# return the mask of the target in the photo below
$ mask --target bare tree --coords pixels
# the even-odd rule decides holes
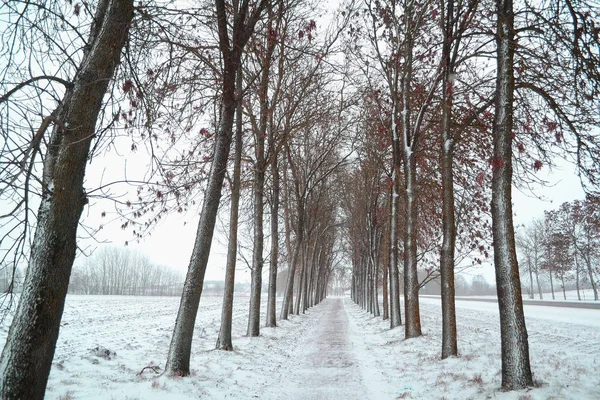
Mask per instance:
[[[534,275],[539,297],[538,298],[543,299],[542,289],[539,274],[542,263],[544,234],[544,221],[540,219],[535,219],[528,224],[516,237],[516,244],[522,250],[527,261],[528,270],[530,277],[530,290],[532,298],[534,294],[533,286],[534,282]]]
[[[242,147],[243,143],[242,134],[243,129],[242,120],[242,71],[238,70],[237,89],[238,102],[236,115],[235,151],[231,195],[231,206],[229,226],[229,236],[227,254],[227,259],[221,321],[221,327],[217,341],[216,348],[231,351],[233,347],[231,335],[233,312],[233,303],[235,276],[236,260],[237,259],[239,207],[240,193]]]
[[[231,143],[233,123],[237,100],[235,93],[235,82],[243,51],[268,1],[262,0],[251,8],[249,1],[236,2],[232,7],[223,0],[215,0],[218,29],[219,48],[223,59],[220,120],[211,168],[205,193],[195,242],[184,286],[182,297],[166,362],[165,373],[172,376],[189,376],[190,354],[195,321],[198,308],[212,240]],[[233,28],[229,27],[230,16],[233,20]]]
[[[52,361],[76,248],[76,235],[79,220],[87,199],[82,186],[91,145],[96,133],[96,125],[102,102],[118,64],[133,15],[133,1],[105,1],[98,2],[85,47],[79,50],[79,62],[76,66],[76,72],[69,80],[50,78],[65,84],[65,91],[55,111],[43,119],[27,149],[23,153],[24,165],[41,150],[41,142],[47,143],[42,174],[38,177],[41,182],[41,202],[37,215],[37,225],[33,241],[25,285],[0,361],[0,398],[43,399]],[[49,15],[56,24],[65,23],[73,29],[73,33],[82,34],[62,16],[61,6],[45,2],[34,4],[25,2],[10,9],[15,15],[15,24],[12,31],[14,44],[20,38],[20,29],[29,29],[41,42],[57,35],[57,31],[48,31],[43,19]],[[15,92],[40,79],[33,78],[17,85],[2,97],[3,103]],[[21,57],[11,52],[9,66]],[[49,138],[45,140],[45,134],[51,123],[54,127]],[[29,179],[34,177],[30,168],[26,168]],[[76,14],[81,12],[81,6],[77,4]],[[28,49],[35,54],[36,49]]]

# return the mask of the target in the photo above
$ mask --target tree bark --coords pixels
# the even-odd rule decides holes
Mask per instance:
[[[235,148],[232,189],[231,195],[229,236],[227,254],[227,259],[220,330],[216,345],[217,349],[233,351],[232,336],[232,330],[233,304],[235,281],[235,273],[237,254],[237,241],[239,214],[240,182],[242,147],[242,108],[241,104],[242,88],[242,70],[237,72],[237,92],[238,100],[236,112],[236,123]]]
[[[412,68],[414,43],[413,30],[413,2],[405,2],[404,7],[404,18],[406,22],[404,58],[404,65],[400,79],[402,100],[401,124],[402,138],[402,161],[404,169],[405,199],[404,212],[405,222],[403,255],[404,259],[404,267],[405,337],[410,338],[421,336],[419,301],[419,286],[417,268],[417,245],[418,225],[416,161],[415,151],[417,138],[411,123],[411,99],[413,72]]]
[[[590,263],[591,258],[590,253],[590,246],[589,241],[588,239],[587,254],[587,258],[585,258],[588,274],[592,288],[594,296],[594,300],[598,302],[598,291],[597,286],[594,279],[594,275],[591,262]],[[588,234],[589,236],[589,231]]]
[[[443,76],[442,132],[441,167],[442,183],[442,223],[443,239],[440,258],[442,316],[442,359],[458,355],[455,300],[454,267],[456,232],[454,194],[453,157],[455,141],[451,125],[451,117],[453,98],[453,85],[451,77],[453,70],[451,51],[451,45],[453,38],[454,0],[446,0],[445,23],[443,52],[444,64]]]
[[[384,267],[382,268],[383,272],[382,283],[383,309],[383,313],[382,318],[384,320],[389,319],[389,306],[388,283],[388,273],[389,269],[384,262]],[[387,243],[384,243],[383,246],[384,248],[388,248]]]
[[[291,263],[288,270],[288,274],[286,288],[284,295],[284,298],[281,311],[281,319],[287,320],[290,312],[290,309],[293,304],[293,295],[294,283],[300,250],[299,242],[303,241],[303,228],[300,227],[303,225],[303,208],[300,212],[298,224],[298,235],[296,239],[296,242],[293,247],[293,253]]]
[[[497,69],[495,119],[493,129],[493,148],[492,217],[495,271],[500,317],[502,364],[502,389],[507,390],[517,390],[533,385],[529,356],[528,339],[524,316],[514,234],[511,187],[512,181],[512,149],[514,82],[514,17],[512,0],[496,0],[497,22]]]
[[[407,154],[405,150],[405,178],[406,192],[405,219],[404,254],[404,288],[405,310],[405,338],[411,338],[421,336],[421,331],[419,301],[419,285],[417,271],[417,210],[416,177],[416,161],[414,153]]]
[[[399,196],[400,178],[399,176],[400,170],[399,140],[396,125],[394,120],[393,127],[394,132],[393,149],[393,162],[392,185],[390,204],[390,212],[391,216],[390,221],[390,249],[389,262],[390,292],[390,328],[392,329],[402,324],[399,295],[400,297],[400,289],[398,265],[399,254],[398,247],[398,233],[400,200]]]
[[[527,264],[530,282],[529,289],[530,292],[529,297],[530,299],[534,299],[533,277],[533,273],[532,269],[531,258],[529,254],[527,256]]]
[[[7,341],[0,358],[0,399],[43,399],[59,332],[60,324],[76,249],[76,238],[78,223],[87,200],[83,187],[83,182],[91,144],[102,102],[119,61],[122,49],[126,41],[129,26],[134,14],[132,1],[103,0],[98,4],[88,43],[79,69],[58,110],[57,119],[62,122],[62,127],[55,126],[48,143],[48,149],[44,162],[42,182],[42,197],[37,217],[37,224],[22,295],[9,331]]]
[[[267,311],[267,316],[266,327],[276,327],[276,302],[277,276],[279,250],[279,177],[278,160],[276,155],[272,152],[274,158],[271,165],[272,182],[271,215],[270,231],[271,235],[271,252],[269,276]],[[274,143],[271,130],[270,135],[270,143]]]

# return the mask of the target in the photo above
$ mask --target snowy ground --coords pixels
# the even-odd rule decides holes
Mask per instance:
[[[155,375],[149,368],[140,374],[143,367],[164,365],[179,298],[88,296],[69,296],[46,395],[47,399],[183,399],[197,398],[218,399],[394,399],[401,398],[424,399],[600,399],[600,311],[533,306],[526,306],[527,327],[529,332],[532,366],[539,389],[505,393],[500,391],[500,348],[497,304],[457,301],[460,357],[441,361],[439,357],[441,342],[441,320],[439,299],[421,299],[423,337],[403,341],[403,328],[389,330],[387,321],[371,317],[347,299],[330,298],[301,316],[292,316],[290,321],[280,321],[279,328],[263,328],[260,338],[245,338],[248,298],[237,298],[234,313],[234,352],[213,351],[220,320],[220,298],[203,298],[198,316],[192,356],[192,377],[169,379]],[[105,357],[95,349],[100,346],[116,353]],[[7,326],[1,326],[0,343],[5,341]]]

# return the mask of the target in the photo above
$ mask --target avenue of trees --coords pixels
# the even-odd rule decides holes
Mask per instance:
[[[454,301],[457,269],[493,258],[499,302],[502,350],[502,389],[513,390],[533,385],[521,292],[517,246],[533,259],[537,256],[529,234],[515,240],[511,189],[540,181],[536,174],[560,156],[573,162],[588,193],[600,188],[600,106],[599,5],[596,1],[431,0],[343,1],[329,14],[314,0],[199,0],[194,2],[109,0],[93,2],[2,1],[0,16],[3,29],[0,51],[0,177],[2,265],[28,267],[22,292],[0,361],[0,398],[43,399],[69,284],[115,293],[141,293],[176,280],[132,255],[131,268],[119,268],[108,250],[96,264],[72,271],[79,236],[94,236],[94,230],[80,223],[83,210],[110,218],[89,199],[113,203],[121,228],[140,240],[171,213],[196,213],[200,216],[168,353],[164,374],[178,377],[189,376],[195,323],[218,217],[227,227],[228,248],[221,326],[216,348],[232,351],[231,322],[236,268],[242,263],[251,270],[247,336],[259,336],[261,327],[306,311],[350,279],[353,300],[372,313],[390,320],[390,328],[403,327],[406,339],[421,336],[419,290],[434,278],[440,276],[443,323],[442,357],[459,356]],[[560,281],[574,264],[577,279],[593,281],[597,270],[597,198],[591,195],[586,200],[547,214],[539,253],[529,270],[550,269]],[[148,153],[147,173],[141,181],[131,181],[126,175],[96,187],[84,178],[88,163],[102,163],[105,154]],[[267,321],[260,321],[261,296],[267,287]],[[283,293],[283,307],[276,311],[276,292]],[[91,287],[81,281],[87,275],[97,274]],[[116,187],[127,187],[126,193],[117,195]]]

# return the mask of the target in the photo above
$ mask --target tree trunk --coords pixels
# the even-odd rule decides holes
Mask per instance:
[[[512,0],[496,0],[497,11],[497,67],[495,119],[493,129],[493,149],[492,216],[495,270],[500,317],[502,364],[502,389],[507,390],[517,390],[533,385],[529,359],[528,339],[524,316],[519,275],[514,236],[511,187],[512,181],[512,153],[514,78],[514,18]]]
[[[535,237],[535,242],[536,244],[534,250],[534,271],[540,300],[541,299],[543,299],[542,289],[539,277],[539,262],[537,243],[539,243],[537,236],[538,234],[536,230]]]
[[[193,250],[185,281],[181,300],[165,368],[165,373],[174,376],[189,376],[190,353],[195,321],[202,291],[204,278],[208,261],[218,208],[221,196],[221,191],[229,155],[235,106],[234,95],[222,105],[219,129],[208,183],[205,191],[203,205]],[[229,75],[235,77],[235,71],[229,71],[225,76],[226,81]]]
[[[552,271],[549,271],[550,284],[551,286],[552,299],[555,300],[554,286],[553,285]]]
[[[298,276],[297,294],[295,306],[295,314],[298,315],[300,314],[300,307],[304,286],[306,277],[307,259],[307,255],[308,251],[306,250],[307,245],[303,240],[302,250],[302,254],[300,269]]]
[[[406,192],[405,219],[404,254],[404,288],[405,310],[405,338],[411,338],[421,336],[421,331],[419,301],[419,285],[417,271],[417,210],[416,177],[416,161],[413,153],[411,151],[411,155],[406,155],[405,166],[405,178]]]
[[[411,123],[411,101],[413,70],[412,71],[414,41],[413,34],[413,2],[404,2],[404,17],[407,24],[405,36],[404,63],[401,79],[402,110],[401,115],[402,147],[402,161],[404,168],[405,197],[404,214],[404,246],[403,250],[404,260],[404,269],[405,331],[405,338],[411,338],[421,336],[419,301],[419,285],[417,271],[417,246],[418,224],[416,164],[415,152],[417,139]]]
[[[536,282],[538,290],[539,295],[539,299],[541,300],[543,299],[542,288],[541,283],[539,277],[539,273],[536,267],[535,274]]]
[[[42,182],[42,198],[37,217],[37,224],[22,294],[0,360],[0,399],[43,399],[56,345],[72,267],[75,256],[77,227],[82,212],[87,200],[83,187],[83,182],[91,144],[102,102],[119,60],[133,14],[133,1],[99,1],[88,41],[89,46],[83,56],[80,68],[64,97],[56,117],[63,125],[55,127],[48,142],[48,149],[44,162]]]
[[[266,327],[276,327],[276,301],[277,279],[277,275],[279,251],[279,220],[278,216],[279,210],[279,173],[277,156],[272,153],[274,158],[272,162],[271,168],[273,183],[272,181],[273,188],[271,202],[271,221],[270,225],[271,241],[271,252],[269,276],[267,311],[267,318]],[[272,131],[270,133],[270,143],[273,143]]]
[[[577,292],[578,300],[581,301],[580,284],[580,273],[578,263],[577,265],[577,261],[575,264],[576,272],[576,288]]]
[[[293,294],[294,282],[299,254],[299,249],[297,244],[299,240],[297,236],[295,245],[292,246],[290,237],[291,233],[291,219],[288,178],[287,171],[288,162],[284,163],[283,184],[284,206],[284,218],[286,237],[286,245],[288,260],[288,272],[286,285],[283,298],[281,313],[281,319],[287,320],[291,310],[290,308],[293,303]],[[303,215],[299,216],[298,235],[302,235],[300,228],[301,224],[303,227]],[[289,258],[291,253],[291,261]]]
[[[376,231],[375,236],[376,243],[373,250],[373,290],[373,314],[376,318],[380,316],[380,312],[378,298],[378,287],[379,279],[378,281],[379,253],[379,235]]]
[[[530,293],[529,296],[530,299],[534,299],[534,295],[533,278],[533,274],[530,255],[527,255],[527,263],[530,281],[529,289]]]
[[[237,256],[237,242],[240,190],[240,180],[242,148],[242,109],[241,105],[242,87],[242,73],[240,69],[237,75],[237,92],[238,100],[236,112],[236,123],[235,150],[231,199],[230,220],[226,270],[222,309],[221,326],[216,345],[217,349],[232,351],[233,350],[232,337],[232,320],[236,262]]]
[[[262,69],[259,92],[260,110],[259,128],[255,135],[255,154],[256,162],[254,170],[254,231],[253,264],[251,276],[251,292],[247,336],[260,336],[260,308],[262,285],[262,272],[264,261],[263,255],[264,241],[264,229],[263,225],[264,215],[264,205],[265,161],[265,138],[267,134],[267,127],[269,111],[268,100],[268,89],[272,56],[277,42],[267,35],[267,49],[262,60]],[[269,32],[273,31],[271,10],[269,8],[269,22],[268,26]]]
[[[594,275],[591,262],[590,261],[590,253],[589,255],[590,250],[590,246],[588,244],[587,252],[588,250],[588,258],[585,260],[586,262],[587,269],[594,296],[594,300],[598,302],[598,291],[597,286],[594,279]]]
[[[264,204],[264,158],[261,158],[257,163],[254,176],[255,180],[254,185],[254,234],[253,265],[251,275],[251,292],[249,312],[249,317],[247,333],[248,336],[259,336],[260,330],[260,307],[262,283],[263,256],[264,238],[263,224]],[[260,149],[264,148],[264,141],[260,141],[263,145],[257,144]],[[256,150],[260,152],[265,150]]]
[[[400,182],[399,171],[400,167],[399,162],[399,151],[397,148],[399,142],[396,129],[394,140],[394,148],[392,182],[392,189],[390,202],[391,204],[390,212],[391,216],[390,221],[390,251],[389,260],[390,294],[390,328],[392,329],[402,325],[400,306],[400,298],[398,262],[398,240],[399,208],[400,204],[399,191]]]
[[[383,307],[383,312],[382,319],[384,320],[389,319],[389,315],[388,280],[388,272],[389,270],[385,264],[384,265],[383,269],[382,285]],[[384,243],[384,248],[388,248],[386,243]]]
[[[296,269],[300,252],[299,245],[295,243],[292,256],[291,265],[289,266],[288,273],[286,288],[283,301],[281,313],[281,319],[287,320],[290,312],[290,308],[293,303],[293,297],[294,281],[296,273]],[[299,224],[299,236],[296,241],[297,242],[301,239],[300,222]]]
[[[455,301],[454,267],[456,232],[454,194],[453,165],[454,136],[451,125],[451,114],[453,98],[453,86],[451,78],[453,71],[451,60],[451,45],[453,37],[454,0],[448,0],[445,18],[445,25],[443,54],[444,60],[443,83],[442,132],[441,166],[442,184],[442,223],[443,239],[440,260],[441,286],[442,320],[442,359],[452,356],[458,356]]]
[[[242,52],[251,35],[263,9],[268,0],[262,0],[256,8],[249,12],[247,3],[240,4],[241,10],[232,10],[235,20],[231,41],[228,34],[227,12],[224,0],[215,0],[218,26],[219,45],[223,60],[223,68],[220,118],[211,168],[209,174],[193,250],[187,272],[181,300],[165,367],[165,374],[172,376],[188,376],[189,372],[192,337],[210,251],[226,168],[231,145],[233,121],[236,107],[235,82]],[[240,20],[241,16],[247,16],[247,20]]]

